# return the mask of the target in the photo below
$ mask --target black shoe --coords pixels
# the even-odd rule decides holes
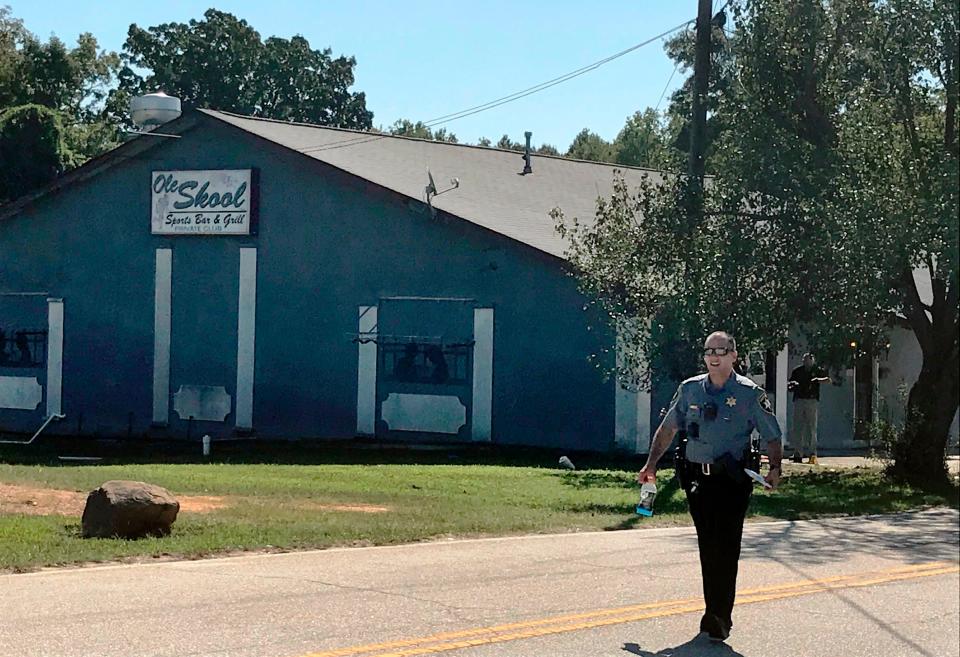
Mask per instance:
[[[794,454],[792,457],[792,462],[797,463],[802,463],[802,457],[798,454]]]
[[[700,624],[700,630],[707,633],[711,642],[723,642],[730,636],[730,625],[726,623],[716,615],[710,612],[706,612],[702,618]]]

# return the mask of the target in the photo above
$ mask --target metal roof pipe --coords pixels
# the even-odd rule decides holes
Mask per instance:
[[[531,156],[531,142],[532,132],[527,130],[524,134],[526,139],[525,152],[523,158],[525,162],[524,168],[522,173],[525,175],[532,173]]]

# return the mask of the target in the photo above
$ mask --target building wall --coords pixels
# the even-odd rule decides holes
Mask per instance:
[[[587,359],[610,339],[604,332],[588,330],[582,297],[558,260],[457,218],[430,215],[423,205],[206,118],[196,129],[38,203],[28,211],[0,222],[0,292],[40,291],[65,300],[63,411],[68,417],[52,431],[117,436],[165,433],[176,437],[230,434],[235,420],[233,413],[223,422],[185,421],[171,408],[167,427],[152,427],[155,266],[157,249],[172,249],[170,394],[182,385],[223,386],[236,404],[238,281],[241,248],[257,248],[256,334],[253,424],[257,436],[346,438],[355,435],[357,418],[357,308],[390,297],[457,297],[494,310],[493,442],[607,449],[613,436],[613,387]],[[257,168],[260,173],[260,216],[257,236],[155,236],[150,234],[150,183],[152,170],[222,169]],[[0,428],[20,429],[43,421],[43,405],[33,412],[0,408]],[[13,312],[13,297],[0,296],[0,315]]]

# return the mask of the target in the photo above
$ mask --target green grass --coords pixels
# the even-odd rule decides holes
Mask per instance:
[[[634,470],[607,468],[568,472],[549,467],[467,464],[366,463],[284,464],[228,462],[216,463],[132,463],[78,466],[38,463],[0,463],[0,482],[88,492],[111,478],[139,480],[163,486],[176,495],[212,495],[229,497],[228,507],[205,513],[181,513],[170,536],[132,541],[117,539],[81,539],[78,517],[0,515],[0,569],[18,571],[53,565],[166,556],[191,558],[239,550],[320,548],[333,546],[398,544],[450,536],[479,536],[619,529],[689,523],[685,501],[669,470],[662,470],[655,517],[641,520],[633,512],[638,493]],[[888,513],[933,505],[957,505],[955,490],[947,498],[889,484],[876,470],[809,472],[788,477],[781,489],[773,494],[757,491],[750,512],[752,516],[792,519],[838,514]],[[389,507],[388,512],[368,513],[323,510],[323,504],[369,504]]]

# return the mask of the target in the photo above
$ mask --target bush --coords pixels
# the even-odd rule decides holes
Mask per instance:
[[[0,113],[0,203],[17,198],[50,182],[69,167],[71,157],[64,140],[64,129],[58,112],[39,105],[32,104],[9,108]]]

